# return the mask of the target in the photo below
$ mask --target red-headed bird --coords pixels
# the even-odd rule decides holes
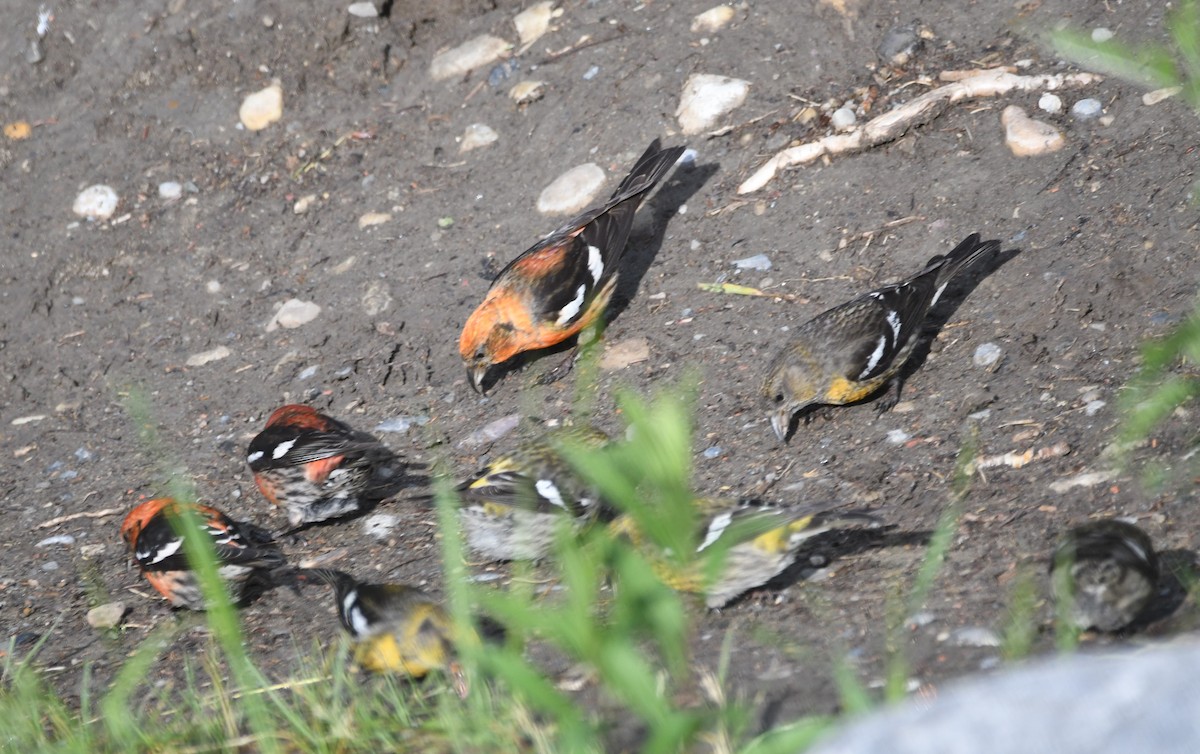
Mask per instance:
[[[489,369],[523,352],[548,348],[569,339],[599,320],[612,296],[635,213],[646,194],[663,178],[684,151],[683,146],[661,149],[658,139],[654,140],[606,204],[582,213],[510,262],[494,280],[483,302],[467,319],[458,345],[472,386],[481,392]]]
[[[142,573],[151,586],[174,606],[203,611],[205,603],[198,581],[185,555],[183,539],[172,526],[171,518],[180,515],[180,503],[172,498],[157,498],[141,503],[129,513],[122,524],[121,533]],[[218,565],[218,573],[232,588],[232,598],[239,602],[253,596],[255,587],[271,584],[270,574],[285,565],[284,555],[273,545],[270,533],[251,524],[235,521],[217,509],[199,504],[187,505],[198,518],[202,530],[211,537]]]
[[[250,443],[246,456],[258,488],[271,504],[285,508],[290,522],[295,527],[353,513],[388,495],[399,474],[396,456],[373,436],[359,431],[308,406],[290,403],[277,409],[269,417],[265,427]]]

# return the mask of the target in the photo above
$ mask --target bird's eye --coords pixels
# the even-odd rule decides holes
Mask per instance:
[[[773,399],[775,403],[782,403],[784,400],[784,395],[781,393],[776,393]]]
[[[482,359],[486,357],[486,346],[482,345],[477,348],[477,349],[474,355],[475,360]]]

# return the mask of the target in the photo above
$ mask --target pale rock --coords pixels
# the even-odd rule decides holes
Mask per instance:
[[[355,2],[348,6],[347,10],[350,15],[361,18],[374,18],[378,16],[378,10],[372,2]]]
[[[193,367],[200,366],[229,357],[232,351],[227,347],[222,345],[209,350],[191,355],[186,361],[186,365]]]
[[[368,284],[367,289],[362,301],[363,310],[368,316],[373,317],[389,309],[393,301],[388,285],[383,280],[373,280]]]
[[[1038,107],[1042,110],[1048,113],[1055,114],[1061,112],[1063,108],[1063,104],[1061,98],[1054,94],[1047,92],[1042,95],[1038,101]]]
[[[495,443],[517,428],[520,423],[521,414],[510,414],[495,420],[469,434],[455,446],[460,449],[472,449]]]
[[[735,16],[735,10],[730,5],[719,5],[697,15],[693,18],[690,29],[694,33],[714,33],[729,23]]]
[[[485,124],[481,123],[475,123],[468,126],[467,127],[462,138],[459,152],[463,153],[492,144],[498,140],[498,134],[491,128]]]
[[[545,34],[549,28],[552,19],[559,17],[563,14],[563,9],[555,9],[553,0],[544,0],[533,5],[517,14],[513,20],[521,45],[526,46],[532,43]]]
[[[1006,142],[1013,154],[1020,156],[1034,156],[1054,152],[1065,146],[1065,139],[1060,131],[1050,124],[1029,118],[1021,107],[1013,105],[1005,108],[1000,119],[1006,130]]]
[[[857,120],[857,116],[854,110],[849,107],[843,106],[832,113],[830,120],[831,125],[838,131],[845,131],[849,130],[855,126]]]
[[[749,89],[749,82],[724,76],[705,74],[693,74],[685,83],[676,115],[684,134],[694,134],[703,132],[713,127],[721,117],[740,106],[746,99]]]
[[[374,226],[383,224],[391,220],[392,217],[390,213],[370,212],[360,216],[357,223],[359,228],[363,229]]]
[[[1071,110],[1072,116],[1079,120],[1089,120],[1098,117],[1102,112],[1103,107],[1101,102],[1094,98],[1086,98],[1078,101],[1073,105]]]
[[[588,207],[595,196],[605,182],[605,172],[595,163],[587,163],[572,168],[559,176],[541,192],[537,201],[537,210],[544,214],[574,214]]]
[[[293,213],[298,215],[305,214],[317,200],[317,194],[308,194],[296,200],[292,209]]]
[[[650,350],[648,339],[638,337],[607,344],[599,363],[601,369],[607,371],[614,371],[623,369],[632,364],[649,360]]]
[[[269,333],[279,328],[294,329],[315,319],[320,313],[321,307],[315,303],[308,302],[293,298],[284,303],[276,313],[266,328]]]
[[[259,131],[277,121],[282,117],[283,107],[283,94],[281,86],[277,83],[273,83],[265,88],[247,95],[244,99],[239,110],[239,118],[244,127],[251,131]]]
[[[119,626],[128,609],[124,602],[116,601],[91,608],[87,613],[86,618],[88,625],[97,629],[109,629]]]
[[[1115,36],[1111,30],[1105,27],[1097,27],[1091,31],[1091,38],[1093,42],[1102,43],[1109,41]]]
[[[526,105],[539,100],[544,96],[546,88],[545,82],[537,80],[526,80],[520,82],[513,86],[508,95],[511,99],[519,105]]]
[[[1178,86],[1162,88],[1143,94],[1142,99],[1144,105],[1151,106],[1177,95],[1182,91],[1182,87]]]
[[[475,69],[489,65],[503,56],[512,47],[508,42],[490,35],[480,35],[458,46],[435,55],[430,66],[430,74],[434,81],[463,76]]]
[[[393,515],[382,513],[376,513],[363,520],[362,528],[364,534],[378,540],[386,540],[396,526],[399,522],[399,518]]]
[[[114,214],[119,202],[119,198],[115,190],[109,186],[100,184],[87,187],[76,198],[73,204],[73,212],[82,217],[93,220],[107,220]]]
[[[979,345],[976,349],[973,358],[973,363],[978,367],[989,369],[993,369],[998,363],[1002,355],[1002,350],[998,345],[988,342]]]
[[[180,183],[173,181],[167,181],[158,184],[158,194],[160,198],[170,201],[179,199],[182,196],[183,188]]]

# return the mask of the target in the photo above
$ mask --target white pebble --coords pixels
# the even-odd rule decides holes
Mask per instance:
[[[1029,118],[1020,107],[1014,105],[1006,108],[1003,112],[1001,119],[1006,131],[1006,142],[1013,154],[1019,156],[1034,156],[1056,151],[1065,145],[1065,139],[1060,131],[1050,124]]]
[[[1002,354],[1002,350],[998,345],[988,342],[978,346],[973,356],[973,363],[977,366],[983,368],[990,368],[997,364],[1000,359]]]
[[[599,73],[601,69],[596,65],[592,65],[583,75],[583,79],[589,81],[595,78]]]
[[[714,33],[730,22],[735,16],[735,10],[728,5],[720,5],[699,14],[693,18],[690,29],[694,33]]]
[[[1114,37],[1114,33],[1110,29],[1103,27],[1099,27],[1092,30],[1091,37],[1092,41],[1098,43],[1102,43],[1110,40]]]
[[[490,145],[498,140],[498,134],[491,128],[485,124],[481,123],[475,123],[468,126],[467,127],[462,138],[459,151],[463,153],[482,147]]]
[[[1072,107],[1072,115],[1079,120],[1088,120],[1096,117],[1100,115],[1102,111],[1102,105],[1099,100],[1092,98],[1087,98],[1077,101]]]
[[[831,124],[836,130],[843,131],[848,130],[855,125],[857,118],[855,111],[851,108],[847,107],[841,107],[831,115]]]
[[[510,89],[508,96],[519,105],[526,105],[539,100],[545,95],[546,85],[544,81],[536,80],[526,80],[519,82]]]
[[[965,627],[954,630],[950,635],[950,639],[955,646],[982,647],[998,647],[1002,644],[1000,637],[991,629],[983,627]]]
[[[895,445],[901,445],[911,439],[912,435],[900,429],[895,429],[887,432],[887,438],[889,442]]]
[[[552,19],[562,15],[563,11],[553,9],[554,3],[550,0],[543,0],[518,13],[513,20],[520,42],[523,46],[532,43],[545,34],[549,27]]]
[[[392,217],[390,213],[372,212],[368,212],[359,217],[357,225],[361,229],[383,224],[391,220]]]
[[[114,628],[120,624],[127,611],[127,607],[124,602],[118,601],[91,608],[86,615],[86,621],[92,628],[103,629]]]
[[[1045,93],[1038,99],[1038,107],[1045,112],[1053,114],[1061,112],[1063,105],[1061,98],[1052,93]]]
[[[279,328],[294,329],[315,319],[320,313],[321,307],[315,303],[308,302],[293,298],[284,303],[276,313],[267,326],[267,331],[271,332]]]
[[[537,201],[537,210],[544,214],[573,214],[585,209],[603,186],[605,179],[604,171],[595,163],[587,163],[570,169],[558,177],[541,192]]]
[[[283,102],[282,88],[279,84],[274,83],[263,89],[250,94],[245,97],[239,110],[239,118],[243,126],[250,131],[259,131],[282,118]]]
[[[502,438],[515,429],[520,423],[520,414],[511,414],[491,422],[470,434],[458,443],[457,447],[461,449],[470,449],[493,443]]]
[[[70,545],[75,543],[75,538],[71,535],[63,534],[65,535],[58,535],[45,538],[35,544],[36,549],[52,545]]]
[[[378,16],[378,11],[372,2],[358,2],[350,4],[347,9],[350,15],[361,18],[374,18]]]
[[[76,198],[73,204],[73,212],[78,215],[92,220],[106,220],[114,214],[120,199],[115,190],[107,185],[97,184],[84,189]]]
[[[307,380],[314,376],[318,370],[317,366],[313,365],[305,368],[297,375],[297,380]]]
[[[180,183],[173,181],[168,181],[159,184],[158,189],[159,197],[165,200],[173,200],[178,199],[182,196],[183,188]]]
[[[930,611],[921,611],[909,616],[905,622],[905,627],[911,629],[923,627],[930,624],[936,620],[936,615]]]
[[[376,513],[363,520],[362,528],[365,535],[380,540],[386,539],[399,522],[399,518],[393,515],[382,513]]]
[[[458,46],[435,55],[430,66],[430,74],[433,79],[438,80],[463,76],[473,70],[490,64],[497,60],[509,50],[511,46],[507,41],[489,35],[480,35]]]
[[[298,215],[305,214],[317,200],[317,194],[309,194],[297,199],[292,208],[293,213]]]
[[[698,157],[698,153],[695,149],[688,147],[681,154],[677,162],[678,165],[689,166],[695,166]]]
[[[221,290],[221,283],[217,280],[213,280],[207,281],[206,286],[205,286],[208,293],[213,294],[219,293]]]
[[[231,350],[225,346],[218,346],[207,351],[197,353],[189,356],[185,365],[194,367],[203,365],[226,358],[231,355]]]
[[[772,264],[769,258],[766,254],[759,254],[753,256],[733,261],[733,265],[739,269],[747,269],[764,272],[768,271],[772,268]]]
[[[723,76],[707,74],[693,74],[685,83],[676,115],[684,134],[696,134],[710,129],[724,115],[740,106],[746,99],[749,89],[749,82]]]
[[[1106,402],[1102,400],[1092,400],[1087,403],[1085,407],[1085,414],[1090,417],[1093,416],[1101,410],[1106,404]]]
[[[405,433],[414,426],[423,426],[429,422],[429,417],[424,415],[401,415],[386,420],[376,425],[372,430],[376,432],[391,433],[401,434]]]

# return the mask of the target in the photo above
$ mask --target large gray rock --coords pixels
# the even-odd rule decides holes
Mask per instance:
[[[1102,655],[1061,657],[950,686],[934,700],[914,699],[856,721],[810,750],[807,754],[843,754],[887,752],[891,754],[1190,754],[1200,753],[1200,644],[1192,643]]]

